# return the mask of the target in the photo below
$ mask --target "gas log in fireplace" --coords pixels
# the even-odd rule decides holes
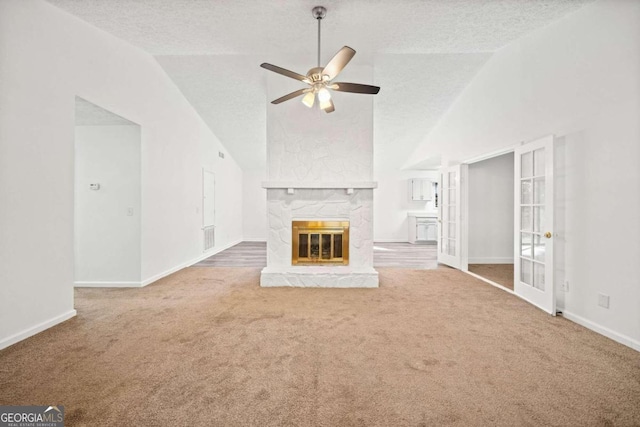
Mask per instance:
[[[292,221],[292,265],[299,265],[338,264],[345,265],[349,265],[349,221]]]

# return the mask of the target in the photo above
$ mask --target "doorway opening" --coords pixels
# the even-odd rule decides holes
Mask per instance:
[[[468,256],[468,270],[473,273],[512,291],[514,287],[514,152],[510,152],[483,160],[468,165],[468,243],[469,247]]]
[[[75,108],[75,139],[74,143],[75,161],[74,186],[74,279],[76,287],[136,287],[141,285],[141,126],[77,96]]]

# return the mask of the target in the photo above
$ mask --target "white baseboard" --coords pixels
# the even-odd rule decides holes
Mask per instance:
[[[635,340],[632,338],[622,334],[620,334],[610,329],[595,323],[582,317],[563,310],[562,311],[562,316],[568,320],[572,321],[593,331],[640,352],[640,341]],[[494,282],[469,271],[463,271],[466,273],[485,282],[502,290],[517,296],[513,291]]]
[[[242,241],[245,242],[266,242],[266,238],[243,238]]]
[[[606,327],[600,325],[575,314],[562,310],[562,316],[567,319],[596,332],[633,349],[640,352],[640,342],[632,338],[614,331]]]
[[[468,264],[513,264],[514,262],[513,257],[478,257],[474,258],[468,258]]]
[[[186,268],[220,252],[238,244],[244,240],[238,239],[224,246],[216,247],[204,253],[198,257],[167,270],[163,272],[146,279],[141,282],[141,286],[143,287],[148,285],[163,278],[180,270]]]
[[[375,238],[374,240],[374,244],[377,243],[408,243],[408,240],[406,239],[379,239]]]
[[[16,343],[56,325],[76,316],[76,310],[71,310],[44,322],[38,324],[23,331],[6,338],[0,339],[0,350],[8,347]]]
[[[112,288],[110,287],[117,288],[133,288],[142,287],[141,282],[106,282],[108,281],[100,282],[92,282],[78,281],[74,283],[74,287],[94,287],[98,288],[107,287]]]

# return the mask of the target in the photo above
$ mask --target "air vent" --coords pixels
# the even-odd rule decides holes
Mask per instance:
[[[204,246],[204,251],[206,251],[214,247],[215,245],[215,226],[209,226],[203,228]]]

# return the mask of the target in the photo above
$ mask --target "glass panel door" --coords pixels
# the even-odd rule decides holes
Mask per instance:
[[[518,147],[515,153],[515,217],[514,292],[524,299],[550,313],[555,315],[555,298],[553,286],[553,202],[553,137],[549,136]]]
[[[440,169],[439,195],[438,246],[438,262],[463,270],[467,269],[465,224],[466,218],[466,179],[467,165],[459,165]]]

